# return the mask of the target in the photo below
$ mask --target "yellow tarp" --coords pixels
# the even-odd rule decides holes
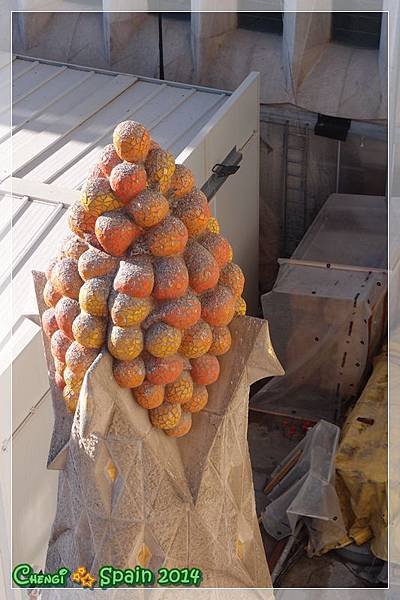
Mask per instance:
[[[383,351],[375,360],[372,374],[357,403],[349,415],[343,428],[336,460],[337,478],[336,488],[340,501],[348,536],[347,540],[337,540],[339,546],[344,546],[354,542],[358,545],[370,540],[372,553],[379,558],[387,561],[388,553],[388,516],[387,499],[388,477],[388,409],[387,395],[388,375],[387,352]]]

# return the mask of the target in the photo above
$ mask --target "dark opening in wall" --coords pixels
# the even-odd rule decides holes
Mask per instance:
[[[238,12],[238,27],[241,28],[251,30],[277,34],[282,36],[283,26],[283,13],[279,12],[254,13],[246,12]]]
[[[339,42],[348,45],[369,48],[379,48],[382,17],[382,13],[342,12],[343,13],[336,12],[332,14],[332,30],[331,37],[332,41]]]
[[[163,12],[161,13],[163,18],[170,19],[180,20],[185,21],[190,21],[191,17],[191,12],[177,11],[175,12]]]

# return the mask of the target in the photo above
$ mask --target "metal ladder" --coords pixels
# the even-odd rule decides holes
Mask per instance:
[[[287,122],[285,126],[283,146],[283,217],[282,221],[283,225],[283,251],[285,257],[289,257],[293,252],[302,238],[309,224],[309,219],[307,197],[307,179],[309,148],[309,129],[307,126],[302,130],[296,129],[295,131]]]

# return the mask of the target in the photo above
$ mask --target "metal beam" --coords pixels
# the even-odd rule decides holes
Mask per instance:
[[[206,196],[209,203],[228,178],[236,173],[240,166],[243,156],[241,152],[237,152],[236,145],[225,158],[222,163],[216,163],[212,169],[213,173],[200,189]]]

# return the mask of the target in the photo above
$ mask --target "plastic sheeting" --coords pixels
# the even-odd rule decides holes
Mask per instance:
[[[310,228],[292,255],[292,259],[358,267],[365,269],[387,269],[387,207],[386,198],[382,196],[347,194],[331,194]]]
[[[386,328],[386,299],[387,283],[386,262],[386,205],[382,197],[335,195],[330,197],[291,259],[282,261],[276,283],[272,291],[262,296],[263,315],[270,323],[271,337],[279,359],[285,370],[285,377],[271,379],[251,400],[252,409],[300,417],[335,421],[351,402],[359,396],[369,371],[371,360],[381,345]]]
[[[340,429],[336,426],[325,421],[320,421],[315,427],[310,430],[287,458],[287,462],[300,451],[301,455],[296,464],[267,497],[270,502],[262,514],[263,525],[267,532],[276,539],[281,539],[295,532],[296,526],[299,520],[303,520],[308,530],[309,536],[309,544],[308,548],[310,555],[319,554],[326,544],[336,544],[338,539],[342,541],[346,533],[340,507],[339,501],[335,491],[335,456],[340,433]]]
[[[336,460],[338,479],[338,493],[347,527],[348,537],[346,545],[354,542],[361,544],[370,541],[371,552],[382,560],[388,560],[388,499],[387,495],[388,475],[388,428],[387,415],[388,359],[386,350],[375,359],[373,372],[360,398],[348,417],[344,426]],[[330,550],[329,545],[324,551]]]

